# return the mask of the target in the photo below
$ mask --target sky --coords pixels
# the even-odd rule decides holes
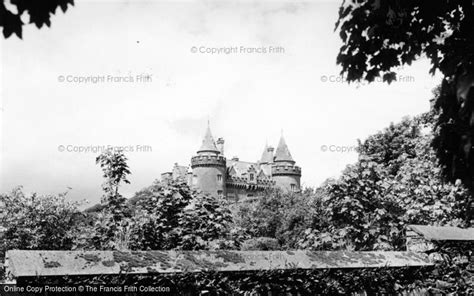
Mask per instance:
[[[174,164],[187,165],[199,147],[209,120],[214,139],[225,138],[225,157],[238,156],[241,160],[255,161],[260,158],[266,143],[276,146],[282,132],[296,162],[302,169],[302,186],[315,187],[328,178],[338,177],[344,168],[358,159],[354,149],[357,142],[401,119],[428,111],[432,90],[441,80],[428,74],[429,64],[422,58],[411,66],[398,69],[403,80],[387,85],[381,82],[360,85],[348,84],[339,76],[340,68],[335,61],[341,42],[334,28],[340,1],[211,1],[108,1],[79,1],[65,13],[60,11],[52,17],[52,27],[39,30],[32,25],[24,26],[23,40],[13,37],[1,41],[0,104],[0,193],[6,193],[21,184],[26,192],[57,194],[67,191],[69,200],[88,200],[90,206],[100,201],[102,174],[94,159],[104,146],[123,147],[129,160],[131,184],[122,186],[121,191],[127,198],[150,184],[164,172],[170,171]]]

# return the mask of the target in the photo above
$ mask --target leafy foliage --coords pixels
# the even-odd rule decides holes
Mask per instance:
[[[346,73],[349,81],[361,80],[374,81],[375,77],[383,77],[384,81],[391,82],[396,79],[396,74],[393,70],[402,65],[411,63],[424,53],[430,60],[432,65],[431,73],[441,69],[443,74],[454,73],[459,61],[468,56],[472,55],[472,24],[473,10],[471,1],[453,1],[445,0],[439,1],[435,7],[428,2],[419,0],[411,1],[400,0],[392,1],[368,0],[348,0],[343,2],[339,10],[339,19],[336,25],[343,43],[336,62],[342,66],[342,72]]]
[[[434,7],[430,2],[418,0],[411,1],[403,0],[388,1],[374,0],[347,0],[341,5],[337,24],[343,44],[340,49],[336,62],[342,66],[342,74],[346,74],[348,82],[364,80],[371,82],[378,76],[389,83],[397,79],[396,69],[403,65],[408,65],[421,56],[426,56],[430,61],[432,66],[430,71],[433,75],[438,70],[443,74],[444,78],[436,100],[435,108],[439,113],[437,124],[438,131],[433,142],[438,157],[443,167],[444,176],[451,182],[460,179],[472,194],[474,190],[474,155],[473,151],[474,135],[474,30],[474,8],[472,1],[464,0],[453,1],[447,0],[438,1]],[[472,196],[467,202],[466,220],[473,220],[474,202]]]
[[[77,229],[77,220],[81,215],[78,209],[79,203],[66,202],[66,193],[55,196],[50,195],[42,196],[35,194],[27,195],[23,192],[21,187],[17,187],[10,193],[0,195],[0,204],[3,205],[0,209],[0,225],[4,225],[6,230],[0,241],[0,262],[3,262],[6,250],[16,249],[37,250],[68,250],[72,248],[74,239]]]
[[[384,131],[370,137],[359,145],[360,158],[356,164],[348,166],[339,179],[323,188],[327,193],[323,201],[324,215],[326,219],[321,220],[324,224],[318,228],[310,227],[306,230],[304,238],[299,242],[299,246],[304,248],[309,247],[320,250],[337,249],[370,250],[404,250],[404,229],[407,224],[453,225],[460,226],[465,225],[466,200],[470,195],[460,182],[453,184],[444,182],[441,175],[441,169],[430,143],[433,136],[430,132],[430,123],[421,117],[413,119],[404,119],[401,123],[391,126]]]
[[[6,0],[2,0],[0,4],[0,27],[3,27],[3,34],[5,38],[9,38],[12,34],[16,34],[20,38],[22,38],[22,28],[24,24],[20,17],[26,12],[29,16],[29,22],[35,24],[38,29],[42,28],[44,24],[49,27],[51,26],[51,20],[50,22],[51,15],[55,13],[59,6],[63,12],[66,12],[69,4],[74,6],[74,0],[44,0],[40,1],[24,0],[15,0],[9,1],[11,6],[15,6],[15,9],[9,8],[5,5]]]
[[[278,241],[274,238],[264,237],[258,237],[256,238],[252,238],[247,240],[242,243],[241,250],[246,251],[255,251],[259,250],[264,251],[278,250],[280,249],[280,245]]]
[[[127,176],[130,172],[126,163],[127,159],[122,151],[108,149],[101,154],[96,158],[96,162],[101,167],[105,181],[102,185],[104,193],[101,202],[103,206],[93,229],[87,229],[93,233],[92,238],[93,244],[96,249],[122,249],[127,247],[127,233],[128,222],[123,219],[130,217],[130,211],[126,204],[126,198],[121,195],[118,190],[122,182],[129,183]],[[85,244],[83,241],[78,244]]]
[[[321,238],[320,244],[317,248],[362,250],[381,249],[390,249],[389,241],[398,248],[402,248],[401,235],[401,230],[398,226],[402,210],[396,200],[387,195],[387,189],[391,186],[387,179],[387,173],[382,166],[372,161],[362,159],[358,164],[348,167],[338,181],[327,188],[328,194],[324,202],[326,214],[329,220],[327,227],[323,228],[323,232],[316,231]]]
[[[122,208],[126,200],[123,196],[120,195],[118,191],[119,187],[122,182],[128,184],[130,183],[127,178],[130,173],[127,163],[126,164],[127,159],[121,150],[119,151],[108,149],[96,158],[96,163],[99,164],[102,170],[105,181],[102,186],[104,193],[101,203],[106,205],[107,209],[114,215],[114,219],[119,220],[123,217],[123,210]]]
[[[253,246],[252,249],[259,245],[263,249],[271,248],[274,249],[292,249],[296,248],[298,239],[308,227],[312,226],[318,228],[321,226],[322,210],[321,204],[322,200],[321,191],[309,189],[304,190],[303,193],[286,193],[277,189],[266,191],[255,203],[248,203],[239,205],[234,214],[235,225],[243,232],[242,237],[248,236],[257,241],[246,241],[246,248]],[[267,239],[272,238],[278,242],[279,246],[276,246]],[[258,242],[259,238],[261,240],[267,240],[268,243]]]
[[[171,249],[181,249],[186,250],[231,248],[235,246],[230,227],[232,220],[230,212],[222,201],[217,198],[200,194],[190,189],[184,182],[171,182],[164,184],[157,182],[151,186],[139,192],[132,198],[135,214],[132,223],[131,249],[160,249],[164,250]]]
[[[472,194],[466,200],[466,219],[471,225],[474,221],[474,155],[473,151],[474,135],[474,90],[471,86],[472,79],[467,79],[461,76],[457,76],[454,80],[445,79],[442,84],[441,90],[436,102],[435,107],[440,114],[437,123],[437,135],[433,141],[437,156],[443,165],[443,171],[448,180],[454,181],[459,178]]]
[[[37,194],[25,195],[21,187],[17,187],[9,194],[4,194],[0,195],[0,202],[5,206],[0,208],[2,219],[2,224],[7,228],[2,243],[2,250],[19,248],[24,249],[42,249],[46,250],[59,249],[70,249],[72,244],[72,237],[75,223],[77,216],[81,214],[78,209],[78,203],[72,203],[65,200],[66,193],[55,196],[38,196]]]

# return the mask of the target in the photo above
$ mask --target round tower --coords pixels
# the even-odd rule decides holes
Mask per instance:
[[[282,136],[278,145],[275,155],[273,159],[272,168],[272,178],[275,182],[275,186],[287,192],[299,192],[300,190],[301,168],[295,165],[295,162],[292,157],[290,153],[283,136]]]
[[[202,143],[201,148],[197,151],[197,155],[191,158],[192,178],[192,186],[205,194],[215,196],[226,197],[226,160],[217,147],[212,136],[209,126],[208,127]]]

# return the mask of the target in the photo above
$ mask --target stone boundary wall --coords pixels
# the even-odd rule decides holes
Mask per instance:
[[[7,277],[13,279],[22,277],[78,275],[137,274],[153,274],[208,271],[224,272],[239,271],[286,270],[295,269],[328,269],[397,267],[430,266],[434,265],[426,254],[410,252],[375,252],[323,251],[316,252],[306,251],[46,251],[12,250],[6,253],[6,262]]]

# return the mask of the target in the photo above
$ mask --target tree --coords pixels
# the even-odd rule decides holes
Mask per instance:
[[[430,118],[425,115],[413,119],[407,118],[397,124],[392,124],[386,129],[359,143],[359,161],[353,165],[348,166],[339,179],[325,187],[327,195],[323,202],[325,224],[319,228],[310,228],[306,231],[305,236],[299,243],[301,247],[311,247],[316,249],[393,250],[404,250],[404,229],[407,224],[428,224],[465,226],[466,199],[470,196],[465,187],[459,182],[454,184],[443,181],[440,165],[430,144],[433,136],[430,131]]]
[[[371,82],[378,76],[389,83],[397,79],[396,69],[403,65],[409,65],[421,56],[426,56],[431,63],[430,73],[441,72],[444,76],[435,107],[439,114],[437,124],[438,132],[432,141],[443,169],[444,176],[451,182],[460,179],[469,190],[474,194],[474,155],[473,151],[474,137],[474,43],[474,6],[471,0],[439,0],[434,6],[432,2],[417,0],[398,0],[392,1],[370,0],[344,0],[339,10],[339,18],[336,25],[343,43],[338,54],[337,63],[342,66],[342,72],[349,82],[364,80]],[[470,197],[466,219],[470,221],[473,216],[474,203]]]
[[[242,237],[251,237],[245,242],[244,247],[248,249],[254,249],[257,245],[265,249],[276,249],[274,240],[279,243],[279,248],[286,249],[293,249],[297,247],[297,242],[307,228],[311,227],[318,229],[322,227],[322,221],[323,217],[321,204],[325,193],[319,189],[315,190],[308,188],[301,193],[286,193],[278,189],[267,190],[255,203],[244,203],[239,205],[234,214],[235,227],[242,230]]]
[[[20,17],[26,12],[29,14],[29,22],[35,24],[38,29],[42,28],[45,25],[49,27],[51,26],[51,15],[56,13],[57,8],[60,7],[63,12],[66,12],[69,4],[73,6],[74,4],[74,0],[44,0],[40,1],[24,0],[15,0],[9,1],[11,6],[7,8],[6,1],[2,0],[0,4],[0,27],[3,27],[3,32],[4,38],[8,38],[14,33],[20,38],[22,38],[22,28],[24,24]]]
[[[155,182],[154,184],[138,192],[130,199],[130,203],[134,211],[133,217],[141,217],[136,220],[132,238],[131,249],[149,249],[153,250],[160,249],[172,249],[177,247],[179,239],[179,235],[175,231],[179,225],[185,208],[193,197],[192,191],[183,183],[175,183],[163,184],[159,182]]]
[[[225,203],[216,197],[204,195],[190,189],[186,183],[172,181],[165,184],[156,182],[151,186],[140,191],[130,200],[134,211],[134,215],[131,220],[131,240],[130,245],[131,249],[154,250],[184,249],[185,250],[234,248],[233,234],[231,228],[232,217]]]
[[[101,185],[104,192],[101,202],[105,207],[105,209],[111,213],[116,221],[122,219],[124,215],[124,207],[126,199],[120,194],[118,190],[122,182],[128,184],[130,183],[127,177],[130,173],[127,163],[127,159],[121,150],[116,151],[108,149],[96,158],[96,163],[99,164],[103,172],[103,177],[105,178],[105,182]]]
[[[402,230],[399,224],[403,211],[394,196],[387,193],[392,185],[387,168],[366,157],[362,157],[357,164],[348,166],[341,176],[337,181],[326,188],[328,194],[324,201],[323,206],[328,222],[322,229],[311,229],[307,234],[307,239],[312,240],[312,247],[320,250],[329,249],[369,250],[378,249],[385,250],[394,248],[398,249],[402,247]]]
[[[413,158],[416,154],[416,144],[420,136],[420,128],[415,120],[411,120],[408,118],[404,118],[401,122],[396,125],[392,123],[384,131],[371,136],[363,142],[359,141],[358,152],[362,155],[369,156],[371,160],[379,164],[384,164],[389,169],[389,173],[396,174],[404,162],[401,156],[406,154],[406,157]]]
[[[433,135],[431,134],[420,136],[415,147],[416,154],[412,157],[401,156],[401,160],[405,162],[394,177],[394,182],[390,193],[395,196],[399,203],[403,205],[404,211],[403,221],[407,224],[431,224],[461,226],[467,226],[469,222],[466,218],[466,213],[468,209],[467,203],[470,197],[470,195],[466,188],[459,181],[454,183],[445,182],[442,177],[442,169],[434,151],[430,145]]]
[[[127,229],[127,222],[125,218],[130,217],[130,211],[126,203],[126,198],[121,195],[118,190],[122,183],[129,183],[127,177],[130,173],[127,163],[127,159],[122,151],[109,149],[100,154],[96,159],[96,163],[99,164],[103,172],[103,176],[105,180],[102,186],[104,194],[101,200],[102,210],[99,214],[94,229],[93,241],[95,249],[119,249],[126,248],[126,244],[128,232]],[[83,243],[78,244],[83,245]]]

